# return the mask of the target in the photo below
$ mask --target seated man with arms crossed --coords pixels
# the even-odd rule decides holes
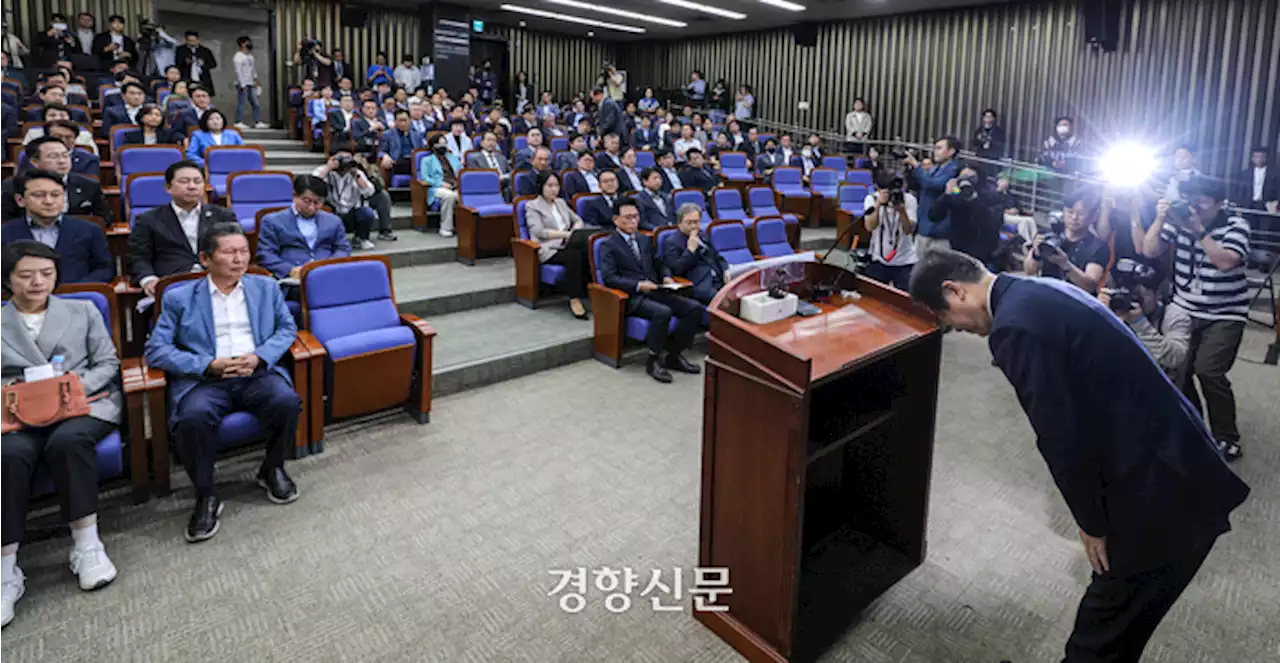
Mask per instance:
[[[668,369],[691,374],[700,373],[700,367],[687,361],[681,354],[690,347],[705,310],[695,302],[658,285],[659,277],[651,238],[638,232],[641,212],[634,201],[622,197],[615,206],[614,224],[617,230],[605,240],[599,254],[599,269],[604,285],[629,294],[625,307],[628,315],[641,316],[649,321],[646,341],[649,351],[645,372],[661,383],[670,383],[673,379]],[[673,335],[667,334],[672,316],[680,318]],[[673,278],[663,279],[663,285],[674,284]]]
[[[172,406],[168,422],[184,467],[196,490],[197,501],[184,535],[188,542],[209,540],[218,532],[223,506],[215,491],[214,468],[217,449],[216,432],[224,418],[234,412],[249,412],[257,418],[267,435],[267,453],[256,479],[270,501],[284,505],[297,499],[299,491],[284,469],[285,454],[294,442],[301,404],[286,370],[278,363],[296,338],[296,327],[278,287],[270,277],[245,274],[250,262],[249,243],[238,223],[212,225],[200,238],[200,260],[210,275],[189,285],[164,291],[161,313],[146,344],[146,363],[169,374]]]
[[[293,204],[290,209],[278,211],[264,216],[259,229],[258,262],[279,278],[299,278],[301,267],[310,262],[335,257],[348,257],[352,252],[341,219],[321,209],[329,189],[324,181],[306,174],[295,176],[293,190]]]
[[[680,206],[677,212],[678,229],[682,236],[667,241],[662,249],[662,272],[665,277],[682,277],[692,281],[692,289],[689,295],[703,304],[708,304],[725,284],[725,272],[729,266],[726,260],[718,253],[709,236],[701,232],[701,208],[691,202]]]

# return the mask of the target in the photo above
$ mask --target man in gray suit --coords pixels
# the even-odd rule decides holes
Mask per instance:
[[[468,156],[465,164],[466,168],[495,170],[499,173],[503,189],[510,190],[511,167],[507,159],[498,149],[498,140],[495,133],[489,131],[482,134],[481,148],[480,152],[471,152]]]
[[[0,337],[3,384],[41,379],[55,376],[57,371],[79,375],[86,396],[103,395],[91,403],[88,415],[68,418],[47,427],[27,427],[5,434],[0,449],[3,454],[0,508],[3,524],[3,576],[0,585],[0,627],[13,620],[15,604],[25,594],[25,579],[15,560],[21,542],[37,465],[45,464],[56,485],[63,516],[70,526],[74,544],[69,561],[82,590],[95,590],[115,579],[117,570],[107,556],[97,532],[98,477],[96,444],[119,427],[123,402],[120,386],[120,361],[99,309],[91,302],[50,296],[57,282],[58,252],[35,240],[22,240],[6,245],[3,250],[3,287],[11,296],[10,303],[0,309]]]

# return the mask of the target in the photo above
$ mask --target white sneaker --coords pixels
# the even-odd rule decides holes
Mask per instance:
[[[254,128],[259,129],[269,129],[271,125],[267,123],[263,122],[259,122],[254,125]]]
[[[70,558],[70,570],[77,575],[81,589],[85,591],[91,591],[105,586],[113,581],[117,575],[117,569],[107,556],[103,547],[99,545],[83,551],[73,549]]]
[[[445,229],[440,229],[440,236],[446,238],[453,237],[455,233],[451,230]]]
[[[249,129],[250,127],[246,124],[242,122],[238,122],[233,125],[233,126],[238,129]]]
[[[25,592],[25,579],[21,569],[15,566],[14,571],[15,577],[9,581],[5,581],[0,589],[0,627],[7,626],[13,619],[15,615],[15,603],[22,598]]]
[[[363,250],[368,250],[376,248],[376,245],[372,241],[368,239],[360,240],[359,248]]]

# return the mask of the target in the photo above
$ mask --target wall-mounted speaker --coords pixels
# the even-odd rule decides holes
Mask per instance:
[[[1120,44],[1124,10],[1127,0],[1091,0],[1083,3],[1083,13],[1084,33],[1087,44],[1092,47],[1101,49],[1106,52],[1113,52],[1117,50]]]
[[[816,23],[801,23],[790,26],[791,31],[796,45],[806,47],[813,47],[817,45],[818,27]]]
[[[368,19],[368,12],[365,8],[353,5],[343,4],[341,8],[341,26],[348,27],[362,28],[366,26]]]

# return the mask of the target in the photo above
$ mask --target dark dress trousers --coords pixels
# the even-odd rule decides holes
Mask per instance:
[[[599,269],[605,286],[623,291],[629,295],[626,305],[627,314],[642,317],[649,321],[645,340],[651,354],[661,354],[664,349],[678,353],[689,348],[703,317],[703,308],[693,301],[664,289],[642,294],[637,287],[639,283],[647,280],[657,284],[661,282],[651,238],[638,232],[634,235],[639,253],[638,258],[620,232],[613,232],[600,248]],[[674,317],[680,319],[674,332],[669,334],[670,321]]]
[[[662,251],[662,266],[663,276],[676,276],[685,278],[693,282],[691,296],[703,304],[709,304],[725,282],[725,273],[729,266],[727,262],[718,252],[712,243],[709,236],[704,233],[699,233],[701,244],[696,251],[689,251],[687,247],[687,237],[681,234],[667,241]]]

